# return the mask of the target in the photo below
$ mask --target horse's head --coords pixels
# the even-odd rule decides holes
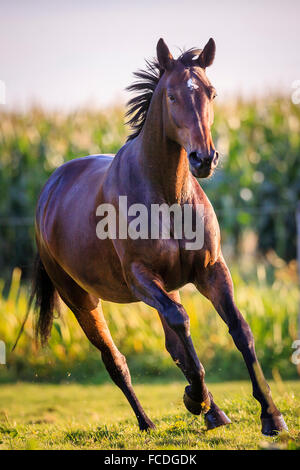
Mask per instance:
[[[199,178],[206,178],[212,174],[218,162],[218,153],[215,149],[210,130],[214,119],[213,106],[213,100],[217,94],[207,77],[205,71],[206,67],[212,64],[215,54],[215,43],[213,39],[209,40],[203,50],[193,50],[185,52],[178,60],[174,59],[164,41],[160,39],[157,45],[157,56],[160,67],[164,72],[161,78],[160,83],[163,96],[163,106],[164,126],[167,137],[182,146],[186,151],[188,156],[190,169],[193,175]]]

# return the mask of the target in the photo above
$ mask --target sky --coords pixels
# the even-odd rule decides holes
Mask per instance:
[[[54,110],[68,110],[88,106],[101,107],[126,101],[130,95],[123,90],[133,81],[132,72],[144,66],[144,59],[154,57],[158,39],[163,36],[175,58],[179,53],[179,48],[203,47],[211,36],[215,39],[217,50],[215,62],[206,72],[217,91],[219,99],[226,99],[237,94],[246,96],[261,95],[274,91],[291,94],[293,81],[300,80],[300,0],[294,0],[143,0],[0,0],[0,80],[5,83],[5,104],[0,107],[24,109],[35,103]]]

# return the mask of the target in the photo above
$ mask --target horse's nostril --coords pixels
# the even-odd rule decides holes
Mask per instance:
[[[197,152],[193,151],[195,152],[190,152],[189,157],[191,159],[195,161],[198,160]]]
[[[198,152],[194,151],[189,153],[189,160],[192,166],[200,168],[203,164],[203,160],[199,154]]]
[[[216,165],[218,161],[219,157],[219,155],[218,151],[215,151],[214,154],[212,161],[214,165]]]

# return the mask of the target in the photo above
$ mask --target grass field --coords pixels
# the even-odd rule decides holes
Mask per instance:
[[[266,438],[260,434],[259,407],[251,395],[251,388],[249,382],[229,382],[221,384],[211,384],[210,388],[216,401],[233,421],[231,425],[206,432],[203,419],[193,416],[186,411],[182,402],[184,382],[138,384],[135,389],[146,411],[157,426],[156,430],[148,433],[141,433],[138,429],[134,415],[120,391],[113,384],[95,385],[61,384],[63,385],[29,384],[0,385],[0,449],[156,449],[260,449],[267,448],[300,449],[300,382],[270,383],[276,403],[284,415],[290,431],[288,435],[284,435],[274,438]]]

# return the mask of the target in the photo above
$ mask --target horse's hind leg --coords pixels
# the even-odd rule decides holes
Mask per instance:
[[[144,411],[136,396],[132,386],[130,372],[126,362],[126,358],[121,354],[115,345],[112,338],[103,314],[100,301],[96,307],[91,308],[87,302],[85,306],[75,307],[69,304],[83,330],[90,341],[100,350],[104,364],[110,376],[115,383],[123,392],[133,409],[135,413],[141,430],[147,430],[155,427]]]
[[[144,411],[135,394],[132,386],[130,373],[125,358],[118,350],[114,343],[104,317],[99,299],[89,294],[85,291],[57,265],[47,260],[47,271],[53,282],[60,296],[73,312],[86,335],[91,342],[101,353],[103,361],[108,372],[112,379],[123,392],[129,402],[135,413],[141,430],[145,430],[155,427]]]
[[[190,382],[188,371],[188,357],[182,345],[178,340],[177,336],[167,323],[163,315],[158,312],[165,332],[165,341],[166,347],[176,365],[179,367],[189,382]],[[210,409],[205,415],[205,421],[208,429],[212,429],[224,425],[232,423],[222,410],[214,403],[212,394],[209,391],[210,401]],[[201,404],[192,400],[186,393],[184,399],[187,409],[194,414],[200,414],[201,410]],[[180,295],[178,291],[168,294],[175,302],[180,303]]]

